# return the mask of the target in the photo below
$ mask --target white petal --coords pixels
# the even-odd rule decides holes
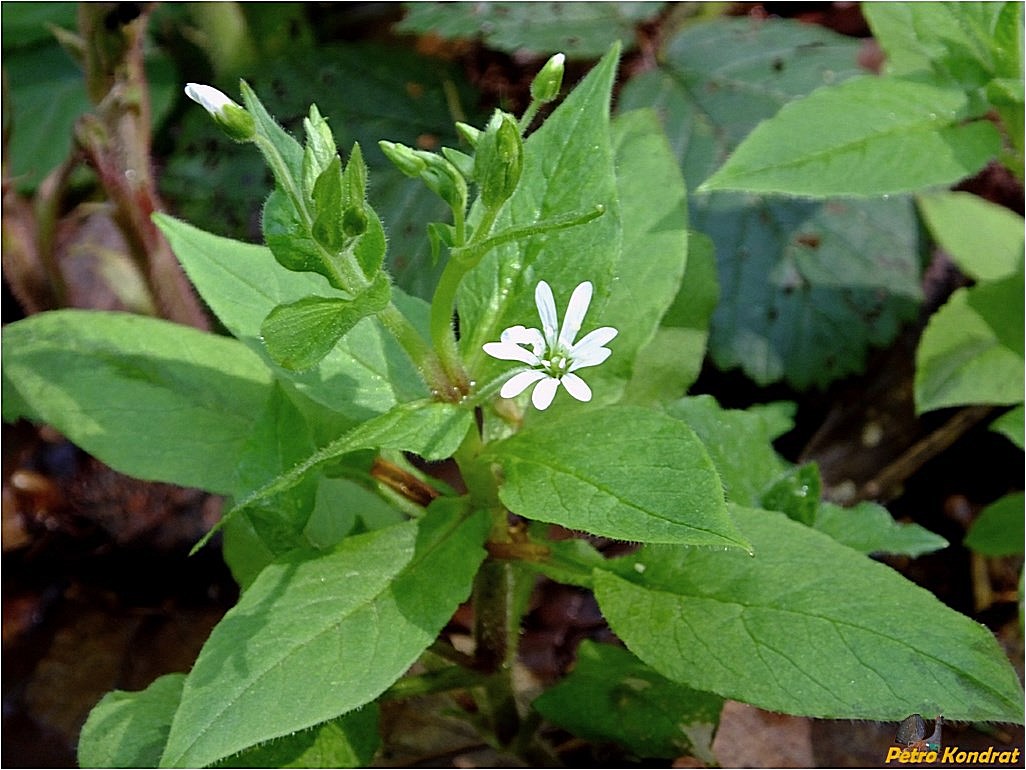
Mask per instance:
[[[548,377],[543,371],[532,370],[520,372],[512,376],[502,387],[500,391],[500,396],[504,398],[512,398],[519,395],[529,387],[533,383]]]
[[[533,366],[539,365],[540,361],[537,355],[526,349],[516,344],[509,342],[490,342],[483,345],[483,350],[489,355],[498,359],[517,361]]]
[[[595,366],[601,364],[611,355],[612,351],[607,348],[601,347],[599,348],[593,348],[584,356],[575,356],[567,370],[569,373],[580,369]]]
[[[585,381],[575,374],[569,373],[563,375],[561,381],[564,387],[575,399],[585,402],[590,401],[592,396],[592,391]]]
[[[611,351],[603,346],[618,334],[618,330],[613,327],[602,327],[589,333],[569,351],[573,363],[569,371],[600,364],[611,355]]]
[[[544,281],[540,281],[536,288],[536,304],[542,324],[545,341],[551,346],[555,345],[558,326],[557,312],[552,291],[548,284]]]
[[[581,327],[592,297],[593,287],[590,282],[586,281],[578,285],[572,294],[564,317],[564,321],[559,336],[558,345],[564,349],[569,349],[573,344],[575,338]]]
[[[559,385],[559,380],[546,375],[535,388],[532,395],[532,402],[537,409],[544,410],[552,403]]]
[[[500,336],[500,342],[511,342],[515,344],[521,345],[530,344],[536,356],[541,356],[545,348],[545,342],[542,333],[536,328],[527,328],[521,325],[505,329]]]
[[[235,105],[236,103],[219,90],[211,86],[193,83],[188,83],[184,91],[188,97],[203,107],[212,115],[218,115],[226,106]]]

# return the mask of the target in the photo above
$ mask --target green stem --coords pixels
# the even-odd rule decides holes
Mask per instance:
[[[396,700],[442,692],[471,689],[487,684],[488,677],[476,671],[458,666],[452,666],[447,668],[401,679],[386,690],[381,696],[381,700]]]
[[[518,129],[523,136],[530,126],[542,103],[534,99],[533,98],[518,122]]]
[[[479,669],[493,672],[485,687],[486,706],[491,720],[493,732],[501,745],[508,745],[519,732],[519,714],[516,707],[512,677],[512,665],[516,656],[519,622],[516,609],[514,564],[487,558],[476,576],[473,596],[475,624],[475,657]],[[505,512],[501,526],[505,529]]]
[[[447,400],[458,401],[462,394],[457,392],[446,373],[445,369],[435,352],[397,307],[391,301],[388,306],[378,313],[378,318],[389,332],[393,335],[419,370],[425,382],[433,393]]]

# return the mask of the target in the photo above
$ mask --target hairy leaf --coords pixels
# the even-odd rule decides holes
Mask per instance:
[[[3,380],[17,398],[5,398],[5,420],[23,416],[52,424],[76,444],[119,471],[142,479],[162,481],[224,493],[239,491],[236,461],[271,393],[271,376],[257,356],[238,342],[165,321],[123,313],[75,310],[63,310],[36,315],[6,327],[3,333]]]
[[[571,58],[596,58],[602,55],[614,41],[621,41],[625,47],[632,47],[635,40],[635,26],[657,15],[663,6],[661,2],[552,2],[530,5],[514,2],[492,2],[483,4],[466,2],[405,3],[406,15],[397,26],[398,31],[428,33],[445,38],[481,38],[489,48],[510,53],[532,52],[538,54],[562,52]]]
[[[91,711],[80,733],[77,753],[78,765],[83,768],[113,768],[156,767],[164,750],[172,720],[179,703],[185,678],[184,674],[176,673],[159,677],[143,691],[131,692],[117,690],[107,693]]]
[[[604,536],[646,542],[685,543],[747,548],[747,543],[727,514],[720,480],[702,444],[684,423],[646,409],[625,406],[573,412],[560,419],[538,421],[512,437],[488,446],[485,458],[500,465],[503,473],[499,497],[513,513]]]
[[[923,82],[866,76],[821,89],[782,108],[776,116],[757,127],[714,175],[701,184],[699,191],[730,190],[820,197],[841,196],[873,196],[910,192],[933,186],[952,184],[978,171],[999,152],[1001,141],[997,129],[987,120],[965,121],[976,116],[963,93]]]
[[[723,699],[710,693],[698,691],[665,678],[620,647],[584,640],[578,649],[576,665],[568,676],[536,699],[532,705],[547,719],[580,737],[594,741],[616,741],[641,757],[676,757],[692,753],[711,759],[711,743],[723,704]]]
[[[943,307],[932,316],[920,341],[916,358],[915,397],[917,410],[923,412],[944,407],[977,403],[1016,404],[1023,401],[1023,272],[1010,278],[957,290]]]
[[[912,713],[942,713],[949,719],[1021,722],[1023,693],[1017,677],[1002,649],[986,628],[944,606],[935,597],[889,569],[780,514],[736,507],[731,511],[754,548],[754,557],[738,551],[682,547],[648,546],[595,572],[595,594],[613,630],[636,656],[671,680],[770,710],[809,716],[899,721]]]
[[[473,576],[485,554],[481,546],[488,529],[487,516],[466,514],[459,503],[450,499],[434,504],[424,519],[345,539],[334,552],[312,558],[290,557],[264,569],[240,600],[213,631],[185,683],[161,766],[204,766],[271,738],[310,727],[369,703],[401,676],[435,637],[470,590]]]

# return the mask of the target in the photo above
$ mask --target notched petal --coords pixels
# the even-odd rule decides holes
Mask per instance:
[[[558,340],[558,345],[566,349],[571,347],[575,338],[581,327],[591,301],[594,286],[588,280],[578,285],[573,292],[569,301]]]
[[[544,410],[552,403],[559,385],[559,380],[553,377],[545,376],[534,389],[532,396],[532,402],[537,409]]]
[[[533,370],[520,372],[514,375],[504,383],[500,391],[500,396],[504,398],[512,398],[518,396],[534,383],[540,380],[546,379],[548,375],[541,371]]]

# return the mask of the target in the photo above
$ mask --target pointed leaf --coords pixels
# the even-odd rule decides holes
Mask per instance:
[[[385,412],[400,402],[426,396],[426,389],[417,371],[395,340],[372,318],[358,323],[321,362],[307,373],[292,373],[274,366],[260,337],[260,327],[269,313],[278,305],[297,301],[312,294],[323,295],[332,291],[320,275],[282,271],[269,250],[207,233],[165,215],[156,215],[155,220],[168,238],[174,251],[202,297],[232,334],[264,358],[277,374],[306,396],[356,423]],[[426,323],[427,307],[420,301],[404,297],[393,288],[395,303],[417,323]]]
[[[335,551],[312,559],[289,558],[265,568],[236,605],[215,628],[185,682],[181,703],[171,728],[161,766],[201,767],[267,740],[315,725],[369,703],[402,675],[432,641],[470,591],[472,579],[485,553],[481,546],[488,530],[488,518],[480,514],[468,516],[459,502],[449,498],[432,506],[424,519],[345,539]]]
[[[835,196],[873,196],[914,191],[932,186],[952,184],[975,173],[997,154],[1001,146],[1000,134],[988,120],[965,122],[971,116],[964,93],[921,82],[867,76],[818,90],[804,99],[787,104],[776,116],[757,127],[717,172],[700,186],[699,191],[730,190],[822,197]]]
[[[937,244],[949,254],[961,270],[977,281],[999,280],[1015,273],[1023,265],[1024,235],[1023,217],[1008,209],[966,192],[945,192],[919,196],[918,202],[921,213]]]
[[[572,412],[562,419],[539,421],[510,438],[488,445],[485,458],[500,465],[504,474],[499,493],[501,501],[516,514],[603,536],[648,542],[703,544],[747,548],[747,544],[726,513],[721,482],[702,444],[684,423],[653,411],[635,407],[608,407],[593,410]]]
[[[185,678],[184,674],[176,673],[159,677],[143,691],[131,692],[117,690],[107,693],[90,712],[79,736],[77,759],[81,768],[111,768],[156,767],[164,750],[173,717],[178,707]]]
[[[384,414],[360,424],[257,489],[238,499],[233,507],[224,513],[218,522],[191,550],[195,552],[204,546],[219,529],[235,518],[240,511],[260,504],[291,489],[306,480],[308,474],[319,466],[353,452],[365,449],[389,449],[416,453],[428,460],[440,460],[451,456],[463,441],[473,420],[473,412],[457,405],[424,400],[400,405]]]
[[[493,232],[539,223],[553,218],[592,212],[601,204],[605,213],[585,224],[507,244],[492,250],[461,282],[457,299],[463,334],[460,343],[471,371],[482,381],[497,375],[504,365],[482,353],[482,345],[498,338],[500,330],[516,324],[537,326],[537,312],[534,300],[535,287],[540,278],[548,282],[557,296],[567,298],[580,281],[591,280],[596,290],[588,322],[601,317],[601,307],[612,286],[614,266],[620,255],[621,230],[609,126],[609,98],[616,73],[619,49],[608,52],[541,127],[525,140],[525,162],[520,182],[497,221]]]
[[[312,296],[274,308],[261,325],[261,333],[271,358],[279,365],[287,369],[297,371],[307,370],[319,363],[360,320],[385,308],[390,300],[390,286],[384,274],[379,274],[378,279],[366,290],[352,299]]]
[[[595,594],[612,629],[636,656],[670,679],[771,710],[817,717],[900,721],[912,713],[943,713],[948,719],[1023,722],[1023,693],[1016,674],[991,633],[891,570],[778,513],[733,507],[732,512],[753,547],[755,555],[712,549],[652,546],[611,563],[609,570],[595,570]]]
[[[40,314],[8,326],[3,331],[3,374],[5,389],[5,420],[25,416],[52,424],[75,443],[119,471],[142,479],[162,481],[224,493],[238,491],[236,460],[271,392],[270,373],[253,353],[238,342],[165,321],[123,313],[63,310]],[[31,410],[21,415],[6,405],[11,392],[18,394],[10,403]]]
[[[980,553],[991,556],[997,556],[1023,553],[1024,527],[1023,509],[1026,504],[1026,498],[1022,492],[1007,494],[983,509],[974,522],[964,540],[965,545]]]
[[[698,691],[665,678],[622,648],[585,639],[580,645],[574,670],[556,685],[543,693],[532,704],[546,719],[589,741],[616,741],[641,757],[676,757],[695,752],[708,756],[724,699],[710,693]]]
[[[884,507],[865,500],[852,508],[846,508],[826,502],[820,504],[814,524],[815,529],[825,533],[841,544],[865,554],[881,553],[906,555],[915,557],[945,548],[950,544],[944,538],[916,524],[897,522]]]
[[[684,183],[655,112],[648,110],[638,110],[617,117],[612,123],[612,138],[616,169],[617,192],[621,207],[623,242],[617,270],[617,285],[594,322],[618,328],[615,353],[600,371],[602,377],[615,375],[625,379],[630,376],[638,350],[652,339],[661,319],[675,298],[686,268],[688,251],[688,214]],[[651,194],[654,189],[659,189],[659,195]]]
[[[370,704],[327,722],[251,748],[217,763],[216,768],[355,768],[369,766],[380,744],[379,726],[379,709],[376,704]]]
[[[1023,276],[1021,272],[1012,278],[960,289],[932,316],[920,341],[916,356],[915,398],[917,411],[924,412],[943,407],[978,403],[1015,404],[1023,401]]]

